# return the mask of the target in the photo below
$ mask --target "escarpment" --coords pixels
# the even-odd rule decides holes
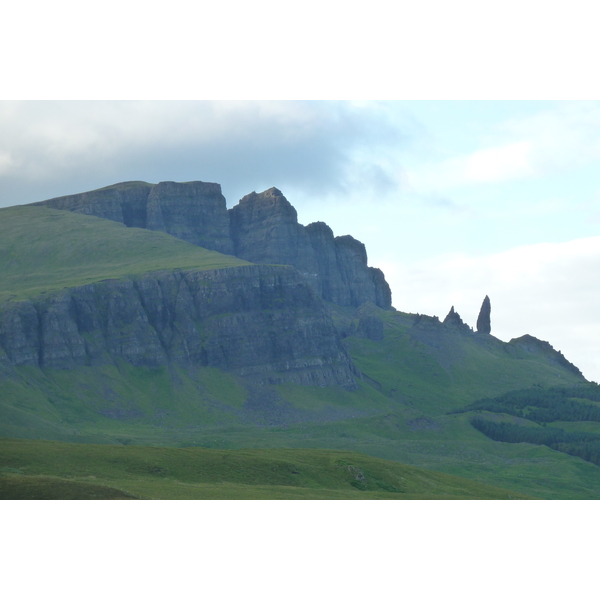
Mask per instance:
[[[230,210],[232,238],[236,257],[256,263],[291,264],[302,273],[320,296],[325,300],[342,306],[357,307],[369,300],[381,308],[391,308],[391,291],[381,271],[367,266],[367,256],[365,246],[350,236],[334,237],[332,230],[325,223],[319,222],[304,226],[298,223],[296,210],[277,188],[272,188],[260,194],[253,193],[246,196]]]
[[[260,383],[276,384],[285,382],[324,386],[338,385],[355,390],[358,372],[340,342],[326,307],[294,269],[285,267],[254,265],[215,270],[155,273],[128,279],[112,280],[65,289],[46,298],[5,303],[0,312],[0,362],[9,365],[58,369],[109,364],[122,360],[136,366],[156,367],[175,363],[189,370],[197,366],[212,366],[248,377]]]
[[[233,254],[233,245],[231,240],[225,199],[218,184],[195,181],[186,183],[164,182],[157,184],[150,184],[143,182],[127,182],[88,192],[51,199],[32,204],[105,218],[122,223],[129,227],[138,227],[165,232],[178,238],[199,246],[226,254]]]
[[[297,269],[322,299],[342,306],[357,307],[369,301],[384,309],[391,309],[391,291],[381,270],[368,266],[365,246],[350,236],[334,237],[332,230],[324,223],[319,222],[304,226],[298,223],[296,211],[279,190],[272,188],[259,194],[254,192],[244,197],[233,209],[228,210],[219,184],[196,182],[185,183],[163,182],[154,185],[143,182],[126,182],[89,192],[46,200],[33,204],[110,219],[130,226],[162,231],[198,246],[235,256],[254,263],[291,265]]]

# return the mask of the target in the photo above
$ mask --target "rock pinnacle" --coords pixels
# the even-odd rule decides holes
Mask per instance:
[[[486,295],[483,301],[477,321],[476,326],[479,333],[491,334],[491,321],[490,317],[491,311],[491,306],[489,297]]]

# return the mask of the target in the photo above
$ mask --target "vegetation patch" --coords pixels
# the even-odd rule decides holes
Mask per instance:
[[[486,411],[496,413],[503,413],[523,418],[539,423],[549,423],[559,421],[595,421],[600,422],[600,386],[594,382],[586,385],[544,388],[540,386],[524,389],[511,391],[499,396],[481,399],[453,412]]]
[[[184,269],[210,270],[251,264],[246,261],[199,247],[161,232],[129,227],[106,219],[38,206],[17,206],[0,209],[0,302],[8,300],[22,300],[70,287],[80,286],[108,279],[122,279],[157,271]]]
[[[240,450],[235,451],[198,448],[166,448],[63,443],[34,440],[14,440],[2,438],[0,442],[0,456],[5,468],[17,468],[25,474],[7,474],[0,478],[0,498],[71,498],[92,499],[126,497],[159,498],[229,498],[366,499],[498,499],[527,498],[522,494],[460,478],[351,452],[312,449]]]
[[[477,429],[493,440],[512,443],[519,443],[524,442],[533,444],[544,445],[554,450],[579,457],[596,465],[600,465],[600,434],[573,431],[569,432],[562,429],[546,427],[538,428],[526,427],[504,422],[499,422],[479,417],[471,418],[471,424]]]

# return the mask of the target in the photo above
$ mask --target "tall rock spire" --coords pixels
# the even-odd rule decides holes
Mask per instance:
[[[471,328],[465,323],[463,321],[459,314],[454,310],[454,306],[452,306],[449,313],[445,318],[443,322],[444,325],[452,327],[457,330],[470,333],[472,332]]]
[[[486,295],[483,301],[477,321],[476,327],[479,333],[491,334],[491,322],[490,318],[491,310],[490,298]]]

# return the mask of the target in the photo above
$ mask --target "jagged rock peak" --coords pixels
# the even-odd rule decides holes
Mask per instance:
[[[445,318],[443,322],[444,325],[449,326],[470,332],[471,328],[465,323],[463,321],[459,314],[454,310],[454,306],[452,306],[448,314]]]
[[[480,333],[491,334],[491,305],[489,297],[486,295],[483,301],[477,321],[477,331]]]
[[[464,324],[459,314],[455,311],[454,306],[452,306],[448,314],[445,318],[443,322],[445,324],[460,324],[460,325]]]
[[[240,202],[246,202],[256,198],[280,197],[285,199],[285,197],[281,191],[277,187],[272,187],[260,193],[257,193],[254,191],[248,194],[241,199]]]
[[[363,244],[350,236],[334,237],[331,229],[324,223],[318,222],[305,226],[298,223],[296,210],[277,188],[271,188],[261,193],[253,192],[247,195],[235,206],[229,210],[231,237],[233,241],[235,256],[259,264],[286,264],[294,266],[307,280],[321,298],[339,305],[357,307],[369,300],[385,310],[391,307],[391,291],[381,271],[368,266],[366,250]]]
[[[292,223],[297,224],[297,212],[281,191],[274,187],[260,193],[252,192],[246,195],[229,211],[231,219],[235,220],[238,215],[244,215],[241,220],[248,221],[261,221],[267,219],[283,219],[288,220]]]

